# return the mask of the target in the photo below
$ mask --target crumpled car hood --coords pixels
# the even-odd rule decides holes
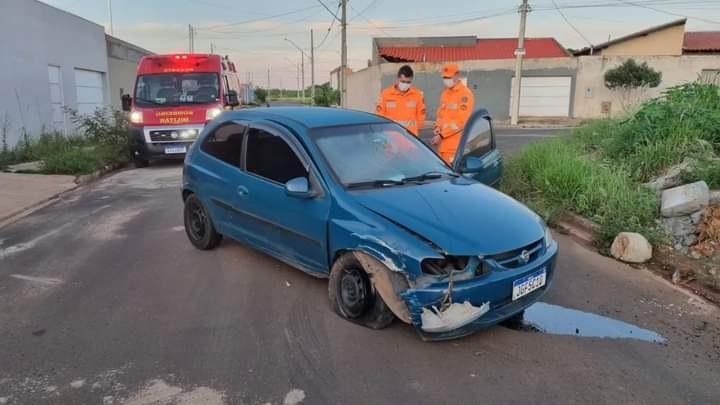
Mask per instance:
[[[449,254],[454,255],[491,255],[513,250],[532,243],[544,237],[544,230],[538,216],[526,207],[513,199],[485,185],[460,178],[417,185],[394,187],[353,192],[354,198],[362,205],[388,220],[429,240]]]

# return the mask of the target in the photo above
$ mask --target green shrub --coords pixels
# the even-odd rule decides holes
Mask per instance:
[[[255,99],[257,103],[261,103],[261,104],[266,102],[268,95],[268,94],[267,90],[259,87],[254,90]]]
[[[606,72],[604,76],[606,87],[610,89],[619,89],[617,88],[627,89],[645,87],[656,87],[660,84],[662,76],[661,72],[656,71],[648,66],[646,61],[639,65],[634,59],[630,58],[621,65]]]
[[[711,158],[707,159],[698,160],[696,164],[691,165],[689,169],[683,172],[682,177],[683,181],[688,182],[694,182],[702,180],[706,182],[711,189],[720,188],[720,160]]]
[[[597,221],[601,228],[598,236],[603,246],[608,246],[616,234],[622,231],[630,231],[641,232],[654,241],[659,241],[659,234],[656,230],[655,220],[658,208],[656,197],[653,192],[640,186],[621,168],[613,167],[591,159],[584,153],[583,144],[575,137],[568,139],[556,139],[527,146],[518,156],[511,158],[508,162],[503,180],[503,191],[525,202],[552,223],[557,213],[568,210]]]
[[[42,162],[41,169],[45,174],[68,174],[75,175],[88,174],[98,169],[101,165],[101,161],[93,148],[85,147],[70,147],[49,154],[44,157]]]

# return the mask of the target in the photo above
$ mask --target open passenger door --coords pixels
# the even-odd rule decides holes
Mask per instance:
[[[502,172],[502,154],[497,149],[492,119],[486,109],[480,109],[472,114],[466,124],[453,161],[453,170],[490,186],[494,186],[499,183]]]

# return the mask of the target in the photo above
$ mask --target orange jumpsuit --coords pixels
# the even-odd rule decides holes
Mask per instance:
[[[443,159],[450,164],[456,153],[464,127],[469,117],[473,111],[474,100],[474,96],[471,90],[461,82],[450,88],[445,88],[441,94],[439,107],[437,111],[436,122],[435,127],[440,129],[441,140],[438,148],[438,152]]]
[[[412,87],[405,92],[399,91],[395,85],[394,85],[387,88],[382,91],[376,105],[376,113],[384,117],[394,121],[403,126],[416,136],[419,136],[419,130],[424,123],[426,115],[426,110],[423,92],[413,87]]]

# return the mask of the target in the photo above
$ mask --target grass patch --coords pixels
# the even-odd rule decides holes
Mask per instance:
[[[697,83],[693,83],[669,89],[663,97],[647,102],[633,115],[627,118],[593,121],[575,130],[572,135],[530,145],[523,149],[519,155],[509,160],[503,182],[504,191],[529,205],[551,222],[560,213],[567,210],[592,219],[600,225],[599,240],[606,248],[618,233],[624,231],[639,232],[655,243],[663,241],[663,235],[656,224],[660,208],[655,192],[642,186],[672,165],[679,163],[687,157],[694,157],[699,163],[684,175],[686,181],[704,180],[712,187],[720,186],[720,164],[716,157],[720,149],[720,93],[717,86]]]
[[[84,117],[70,111],[71,118],[78,130],[77,134],[68,135],[55,131],[42,133],[36,136],[31,136],[23,131],[21,138],[15,147],[9,149],[6,142],[9,124],[2,125],[2,149],[0,149],[0,169],[13,164],[31,161],[41,161],[41,171],[46,174],[62,174],[77,175],[88,174],[109,164],[126,162],[129,157],[127,137],[127,121],[123,112],[98,109],[95,113]]]

